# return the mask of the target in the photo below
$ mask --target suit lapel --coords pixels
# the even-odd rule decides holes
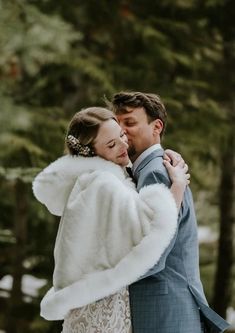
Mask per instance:
[[[158,149],[154,151],[150,154],[139,164],[134,173],[134,178],[137,179],[139,178],[139,175],[142,169],[153,159],[159,157],[163,157],[164,151],[163,149]]]

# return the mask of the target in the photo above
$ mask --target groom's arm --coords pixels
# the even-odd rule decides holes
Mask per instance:
[[[172,185],[171,184],[166,172],[166,175],[157,171],[153,171],[148,173],[143,177],[143,176],[139,178],[138,184],[138,188],[141,187],[159,183],[160,184],[165,184],[168,188]],[[178,233],[178,227],[177,230],[174,236],[174,237],[168,246],[165,250],[157,264],[150,269],[147,273],[140,278],[141,279],[142,279],[160,272],[161,271],[165,268],[165,264],[168,256],[174,246]],[[181,219],[182,213],[182,206],[179,213],[178,222],[178,224]]]

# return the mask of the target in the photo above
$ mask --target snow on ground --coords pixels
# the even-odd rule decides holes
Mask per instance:
[[[234,309],[231,307],[230,306],[227,310],[227,320],[230,324],[231,325],[231,329],[235,329],[235,309]]]
[[[217,233],[213,231],[210,227],[206,226],[199,226],[198,229],[198,236],[199,244],[204,243],[208,243],[216,241],[218,236],[217,237]]]
[[[41,279],[34,277],[35,276],[25,274],[24,276],[23,274],[22,285],[22,289],[23,293],[29,296],[34,297],[38,295],[38,289],[45,285],[47,281],[45,279]],[[1,291],[0,292],[0,296],[3,297],[8,297],[9,295],[9,291],[11,290],[12,286],[12,276],[8,275],[5,275],[0,281],[0,288],[5,290]]]

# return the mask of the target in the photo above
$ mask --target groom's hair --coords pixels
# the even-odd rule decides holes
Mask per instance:
[[[144,108],[149,122],[152,122],[153,120],[160,119],[163,124],[163,129],[161,135],[163,134],[166,126],[167,116],[166,109],[163,103],[160,98],[157,94],[148,93],[134,92],[119,92],[114,95],[110,105],[109,106],[116,115],[121,114],[128,113],[128,108],[137,108],[142,107]]]

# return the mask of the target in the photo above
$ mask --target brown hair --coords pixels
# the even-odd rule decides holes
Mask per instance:
[[[166,110],[164,105],[159,96],[155,94],[148,93],[134,92],[119,92],[113,96],[112,102],[107,104],[112,110],[116,114],[121,114],[128,113],[127,107],[134,108],[144,107],[149,123],[150,122],[159,118],[163,124],[163,129],[161,135],[163,134],[166,126],[167,116]]]
[[[68,153],[72,155],[79,155],[79,151],[68,143],[68,137],[71,136],[78,140],[81,145],[85,147],[89,147],[92,151],[94,142],[94,141],[98,133],[101,124],[106,121],[112,119],[116,120],[115,116],[113,112],[105,108],[99,107],[89,107],[78,112],[74,115],[68,127],[65,143],[65,148]]]

